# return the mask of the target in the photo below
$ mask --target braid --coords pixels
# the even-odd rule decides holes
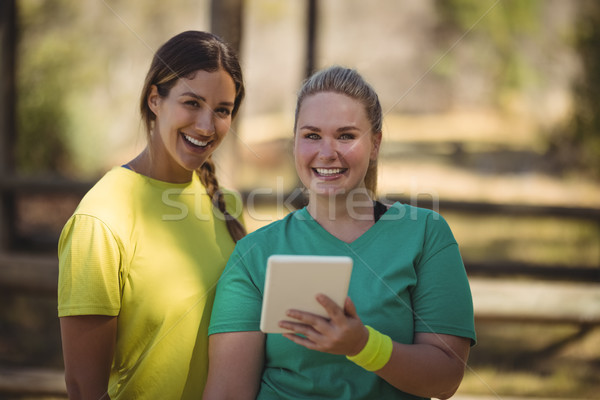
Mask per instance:
[[[236,242],[246,235],[246,231],[242,224],[226,210],[226,206],[224,197],[215,174],[215,166],[210,156],[202,165],[197,172],[211,199],[213,206],[223,213],[228,230],[234,242]]]

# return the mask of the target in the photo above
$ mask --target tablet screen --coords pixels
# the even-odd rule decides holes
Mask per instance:
[[[326,311],[317,301],[315,297],[320,293],[325,294],[342,308],[347,295],[353,262],[350,257],[340,256],[284,255],[273,255],[268,258],[261,316],[260,329],[266,333],[280,333],[288,331],[278,326],[279,321],[289,319],[285,314],[288,309],[296,309],[327,317]]]

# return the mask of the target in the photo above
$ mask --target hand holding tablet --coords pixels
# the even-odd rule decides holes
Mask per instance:
[[[316,300],[316,295],[320,293],[327,295],[342,308],[348,292],[353,263],[350,257],[340,256],[284,255],[273,255],[268,258],[266,274],[260,326],[261,331],[267,333],[281,333],[289,331],[278,326],[279,321],[291,319],[285,315],[288,309],[296,309],[327,317],[325,310]]]

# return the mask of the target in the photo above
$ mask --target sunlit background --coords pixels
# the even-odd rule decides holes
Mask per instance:
[[[154,51],[171,36],[187,29],[216,30],[231,42],[239,29],[239,47],[247,95],[234,127],[215,157],[221,183],[242,193],[247,201],[245,220],[250,231],[283,216],[293,208],[284,200],[298,185],[291,154],[295,96],[308,70],[337,64],[355,68],[377,89],[385,112],[383,141],[379,164],[379,196],[385,199],[398,200],[436,209],[449,221],[461,248],[473,288],[479,343],[473,348],[466,376],[457,397],[597,398],[600,388],[600,109],[600,2],[593,0],[221,0],[16,0],[14,133],[0,125],[0,135],[11,138],[0,175],[3,211],[3,240],[0,259],[0,398],[64,398],[59,383],[62,363],[55,297],[56,239],[84,191],[106,171],[133,158],[146,145],[138,110],[140,89]],[[35,391],[35,385],[13,385],[19,379],[48,380],[48,388]],[[241,23],[232,20],[227,7],[241,8]]]

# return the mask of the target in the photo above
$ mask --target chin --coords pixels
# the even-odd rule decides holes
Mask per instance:
[[[310,188],[311,192],[316,195],[323,196],[333,197],[346,195],[348,193],[345,189],[341,188],[333,187],[314,187],[314,186]]]
[[[180,163],[181,167],[189,171],[194,171],[199,169],[205,163],[208,158],[209,157],[207,157],[200,160],[197,159],[188,161],[188,162],[183,161]]]

